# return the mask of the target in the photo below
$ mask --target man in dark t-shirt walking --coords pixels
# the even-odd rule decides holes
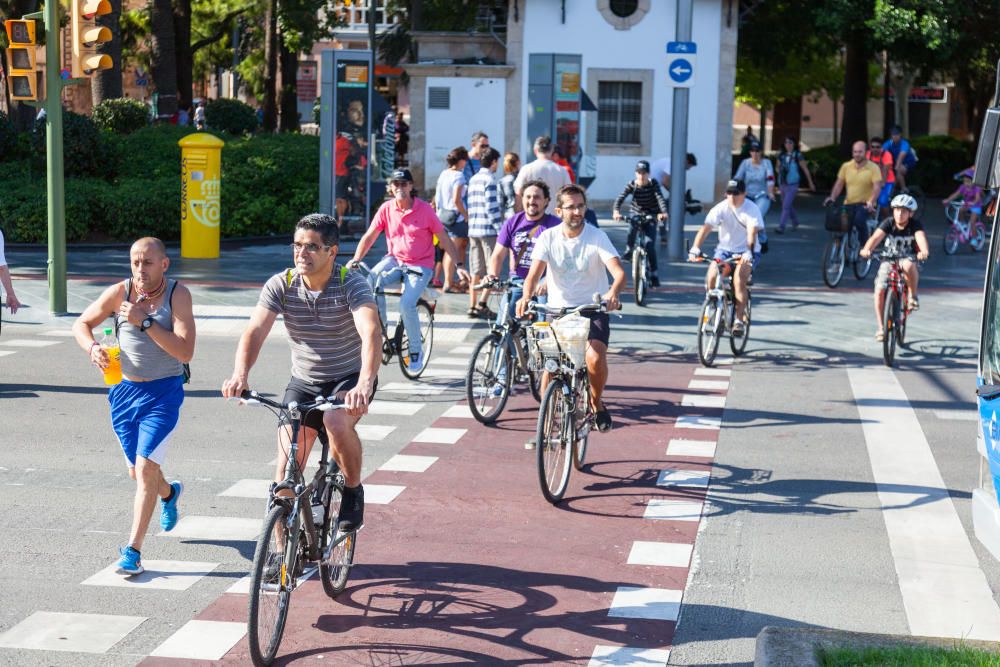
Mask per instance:
[[[295,266],[270,278],[265,285],[247,328],[239,341],[233,375],[223,383],[222,392],[225,397],[239,397],[248,386],[248,375],[277,316],[282,314],[292,354],[292,376],[282,401],[310,402],[317,396],[342,395],[347,409],[308,412],[303,419],[298,452],[300,469],[304,470],[314,440],[320,429],[324,429],[329,440],[332,454],[344,474],[346,483],[339,519],[339,528],[344,532],[356,531],[363,522],[363,490],[361,484],[362,444],[354,427],[367,410],[376,389],[381,350],[381,338],[378,313],[371,289],[362,275],[335,264],[339,237],[336,220],[328,215],[310,214],[301,219],[296,227],[292,249]],[[283,480],[289,448],[287,429],[279,427],[276,481]]]

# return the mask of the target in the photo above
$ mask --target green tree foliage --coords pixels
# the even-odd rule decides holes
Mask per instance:
[[[257,119],[254,109],[239,100],[228,98],[210,99],[205,106],[206,122],[209,128],[237,136],[254,133],[257,128]]]
[[[127,98],[108,99],[95,106],[92,115],[94,123],[101,129],[121,134],[127,134],[145,127],[148,123],[148,111],[146,105],[138,100]]]
[[[98,127],[90,117],[63,110],[64,158],[65,172],[67,176],[99,175],[104,170],[106,155]],[[31,149],[36,168],[44,173],[46,156],[46,145],[47,123],[43,121],[37,121],[31,136]]]

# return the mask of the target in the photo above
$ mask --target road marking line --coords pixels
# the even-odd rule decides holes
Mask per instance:
[[[666,452],[667,456],[688,456],[695,457],[714,458],[716,446],[716,441],[705,441],[681,439],[671,439]]]
[[[608,617],[623,618],[634,618],[672,621],[676,621],[680,606],[683,591],[670,589],[631,587],[618,587],[615,594],[608,613]]]
[[[262,518],[253,519],[234,517],[186,515],[180,518],[177,524],[170,532],[161,531],[156,534],[161,537],[206,539],[221,541],[255,541],[262,527]]]
[[[16,353],[16,351],[12,350],[0,350],[0,357],[11,355]]]
[[[421,410],[427,404],[420,402],[394,401],[383,400],[375,400],[369,406],[368,413],[378,415],[393,415],[412,416]]]
[[[686,488],[705,488],[709,485],[711,474],[709,470],[668,469],[661,471],[657,481],[657,486],[665,487]]]
[[[141,574],[127,577],[116,573],[117,565],[112,564],[82,582],[81,585],[119,587],[141,589],[157,589],[181,591],[186,590],[199,580],[217,568],[220,563],[174,561],[168,560],[142,560],[145,571]]]
[[[9,648],[76,652],[104,654],[145,621],[145,617],[38,611],[0,635],[0,647]]]
[[[679,428],[707,430],[717,430],[721,428],[721,418],[698,415],[683,415],[678,417],[675,426]]]
[[[973,409],[967,410],[935,410],[934,414],[938,419],[947,420],[974,421],[979,421],[979,414]]]
[[[665,649],[653,649],[598,645],[594,650],[587,667],[667,667],[670,651]]]
[[[725,408],[726,396],[706,395],[696,395],[686,394],[682,396],[681,405],[687,407],[716,408]]]
[[[152,652],[150,657],[160,657],[193,660],[221,660],[246,634],[246,624],[238,622],[191,620],[186,623]]]
[[[225,490],[218,494],[220,496],[245,498],[266,499],[269,495],[269,488],[272,481],[265,479],[241,479]]]
[[[704,376],[727,377],[731,377],[731,369],[708,368],[700,367],[695,369],[694,374]]]
[[[3,345],[12,347],[39,348],[51,346],[60,344],[63,341],[38,339],[14,339],[10,340],[0,341],[0,345]]]
[[[633,544],[626,564],[633,565],[643,565],[687,568],[690,562],[693,548],[693,544],[680,543],[637,541]]]
[[[250,591],[251,575],[248,575],[238,580],[227,589],[225,593],[248,595]]]
[[[466,368],[438,368],[434,367],[435,359],[427,363],[431,364],[423,373],[421,377],[430,378],[442,378],[457,379],[466,377]]]
[[[447,387],[439,385],[420,384],[409,382],[391,382],[379,387],[380,392],[420,395],[437,395],[443,393]]]
[[[469,365],[469,357],[441,357],[435,356],[433,359],[433,363],[447,366],[460,366],[464,371]]]
[[[449,353],[459,355],[463,354],[467,355],[471,354],[474,350],[474,345],[460,345],[449,350]]]
[[[702,508],[702,501],[659,499],[650,499],[644,513],[644,518],[658,520],[669,520],[699,522],[701,518]]]
[[[370,504],[389,504],[407,487],[396,485],[364,484],[365,503]]]
[[[73,337],[75,336],[74,332],[70,329],[60,329],[56,330],[43,331],[41,335],[47,336],[58,337]]]
[[[455,444],[467,431],[467,429],[457,428],[441,428],[429,427],[417,434],[412,441],[413,442],[443,444]]]
[[[470,408],[468,405],[454,405],[444,412],[440,417],[455,418],[474,418]]]
[[[706,380],[694,379],[689,382],[688,388],[694,390],[728,390],[730,382],[722,380]]]
[[[1000,640],[1000,612],[939,471],[924,433],[903,389],[891,369],[880,367],[849,369],[848,376],[858,409],[897,574],[901,594],[912,635]]]
[[[416,472],[424,472],[439,458],[432,456],[421,456],[397,454],[392,457],[383,464],[379,469],[385,471]]]
[[[354,427],[358,435],[362,440],[373,441],[380,441],[385,439],[396,427],[392,426],[365,424],[358,424]]]

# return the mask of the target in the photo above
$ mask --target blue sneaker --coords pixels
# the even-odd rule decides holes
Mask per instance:
[[[423,368],[423,363],[421,359],[421,355],[419,354],[410,353],[408,368],[411,373],[416,373],[420,372]]]
[[[183,490],[183,484],[179,481],[174,480],[169,484],[173,489],[173,498],[168,502],[161,498],[161,512],[160,523],[161,527],[164,531],[168,532],[174,528],[178,519],[177,502]]]
[[[141,553],[131,546],[126,546],[119,549],[120,558],[116,564],[116,572],[120,574],[131,575],[137,575],[143,573],[144,569],[141,563]]]

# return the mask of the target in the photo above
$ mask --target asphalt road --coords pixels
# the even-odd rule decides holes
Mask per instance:
[[[880,632],[928,634],[922,608],[949,608],[947,598],[915,598],[899,542],[935,537],[900,533],[894,516],[952,506],[960,539],[949,532],[947,545],[970,550],[993,606],[1000,586],[1000,567],[973,537],[968,498],[979,476],[972,411],[984,257],[964,249],[953,258],[940,253],[941,222],[930,222],[933,257],[922,274],[921,309],[910,322],[910,347],[901,351],[895,369],[882,368],[871,308],[871,283],[846,276],[839,290],[827,290],[820,281],[819,255],[826,238],[815,204],[808,205],[802,230],[771,238],[771,250],[755,275],[754,320],[747,356],[732,365],[719,431],[695,435],[717,439],[709,487],[677,621],[669,624],[670,665],[750,665],[755,634],[767,624],[808,625]],[[82,583],[108,566],[127,535],[133,487],[111,433],[100,379],[65,333],[71,320],[45,313],[44,256],[15,249],[8,253],[25,309],[4,323],[0,346],[0,398],[3,402],[4,447],[0,451],[0,492],[4,604],[0,606],[0,647],[29,636],[19,624],[37,611],[99,613],[149,619],[98,654],[1,647],[0,664],[132,665],[149,655],[186,623],[206,611],[246,574],[252,537],[241,535],[177,538],[150,533],[144,558],[201,563],[200,579],[182,591],[142,590]],[[272,416],[264,411],[240,410],[218,398],[218,384],[229,374],[236,337],[265,277],[285,264],[278,245],[229,250],[214,271],[183,260],[174,268],[191,284],[198,310],[199,342],[180,435],[173,444],[165,470],[187,482],[181,514],[259,520],[260,500],[222,494],[242,480],[267,478],[274,453]],[[693,367],[695,321],[701,298],[702,267],[673,263],[663,269],[665,281],[644,310],[627,303],[623,319],[613,322],[612,348],[623,354],[654,353]],[[366,441],[365,474],[372,474],[461,398],[458,391],[429,395],[381,394],[394,404],[421,403],[413,415],[374,415],[365,421],[381,428]],[[923,442],[942,483],[887,484],[877,423],[896,421],[916,436],[898,445]],[[70,311],[78,312],[112,277],[126,271],[123,252],[71,252]],[[439,355],[483,334],[483,325],[463,321],[464,297],[443,298]],[[267,391],[279,392],[287,372],[287,347],[278,339],[270,341],[251,379]],[[537,652],[536,664],[588,664],[590,647],[583,657]],[[866,388],[886,381],[899,393],[884,401],[864,397]],[[612,383],[628,387],[627,368],[612,366]],[[384,371],[381,383],[404,382],[392,366]],[[456,659],[444,651],[426,662],[438,665]],[[662,466],[684,465],[667,451]],[[621,245],[623,229],[608,225],[612,237]],[[599,484],[587,492],[594,503],[602,499]],[[456,638],[436,634],[434,640],[445,646]],[[297,654],[302,662],[318,659],[308,652]],[[870,412],[900,409],[906,414]]]

